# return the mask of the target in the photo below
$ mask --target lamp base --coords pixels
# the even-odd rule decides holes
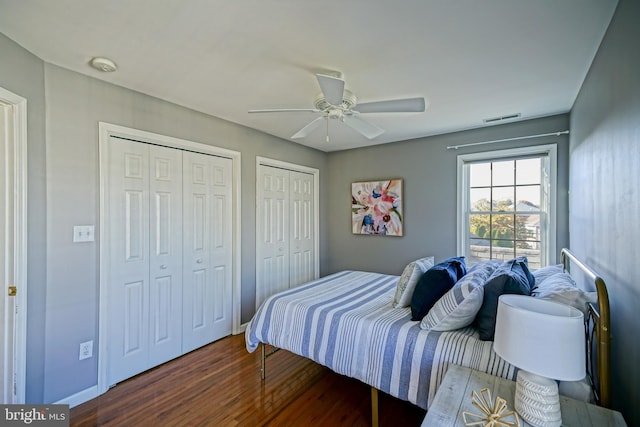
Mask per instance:
[[[533,426],[538,427],[558,427],[562,425],[558,388],[557,383],[553,380],[528,372],[520,370],[517,376],[514,407],[520,416],[527,422]]]

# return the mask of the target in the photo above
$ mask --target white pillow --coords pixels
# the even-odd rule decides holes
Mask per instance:
[[[409,306],[417,283],[424,272],[425,272],[434,265],[434,256],[419,259],[408,264],[405,268],[398,282],[392,306],[395,308],[403,308]]]
[[[483,302],[484,290],[484,284],[496,268],[498,264],[494,262],[482,262],[476,264],[469,269],[468,273],[464,276],[441,298],[436,303],[422,320],[420,326],[423,329],[429,329],[437,331],[446,331],[455,330],[470,325],[474,320]]]
[[[557,302],[572,306],[582,311],[586,317],[589,311],[587,303],[597,303],[597,292],[586,292],[577,287],[576,283],[569,274],[562,272],[550,276],[535,285],[531,293],[532,296],[543,299]]]
[[[533,270],[532,273],[535,279],[536,284],[540,283],[550,276],[560,273],[564,272],[563,264],[552,265],[546,266],[536,270]]]

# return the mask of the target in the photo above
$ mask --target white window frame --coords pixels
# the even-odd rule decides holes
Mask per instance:
[[[469,235],[469,215],[470,211],[469,188],[469,164],[473,162],[492,161],[498,161],[502,159],[541,155],[549,157],[549,176],[547,189],[549,196],[548,214],[542,216],[542,222],[541,227],[544,231],[544,237],[541,241],[541,266],[552,264],[556,256],[556,243],[557,235],[556,231],[557,217],[557,144],[549,144],[475,153],[457,155],[457,253],[464,256],[469,257],[467,242]]]

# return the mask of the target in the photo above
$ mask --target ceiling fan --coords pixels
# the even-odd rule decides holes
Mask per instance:
[[[309,109],[288,108],[274,109],[259,109],[249,110],[249,113],[309,112],[314,113],[322,113],[322,116],[316,118],[294,134],[291,138],[296,139],[304,138],[312,132],[326,119],[327,129],[327,143],[329,140],[329,119],[339,120],[367,138],[372,139],[382,134],[384,130],[363,119],[358,115],[368,113],[390,113],[425,112],[425,100],[421,97],[387,100],[363,103],[359,103],[355,94],[345,88],[345,82],[340,72],[334,75],[318,73],[316,77],[321,90],[314,100],[315,108]]]

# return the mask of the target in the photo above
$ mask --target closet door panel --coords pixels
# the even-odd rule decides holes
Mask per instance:
[[[269,296],[282,290],[289,288],[289,224],[290,220],[289,203],[289,171],[273,167],[261,165],[259,169],[259,189],[260,193],[258,199],[261,204],[259,215],[261,234],[257,250],[258,261],[257,265],[256,302],[256,308]]]
[[[183,352],[189,351],[230,334],[232,325],[231,312],[231,296],[232,278],[230,274],[232,253],[231,240],[232,221],[231,212],[231,160],[217,157],[184,152],[184,212],[185,222],[183,247],[184,273]]]
[[[290,288],[315,279],[314,246],[314,219],[313,192],[314,184],[312,175],[294,171],[290,171],[290,189],[291,219],[289,223],[290,245]]]
[[[182,212],[182,151],[163,147],[149,146],[150,156],[150,194],[151,204],[149,212],[150,256],[150,341],[149,364],[154,366],[179,356],[182,348],[182,232],[183,223]]]
[[[211,250],[209,237],[212,220],[210,206],[211,202],[210,175],[207,156],[190,153],[184,153],[183,160],[184,175],[183,196],[183,213],[185,220],[183,231],[183,328],[183,352],[191,351],[209,341],[211,335],[209,326],[210,322],[207,310],[211,277],[210,272]]]
[[[232,236],[233,213],[232,192],[232,159],[209,156],[209,162],[212,173],[212,209],[213,217],[211,238],[212,256],[212,275],[211,315],[213,340],[219,339],[232,333],[232,259],[233,255]]]
[[[109,382],[113,384],[147,369],[149,348],[149,230],[148,217],[149,203],[148,146],[111,138],[109,143],[108,154],[110,161],[110,168],[108,189],[109,241],[109,295],[108,308],[110,321],[109,334]]]

